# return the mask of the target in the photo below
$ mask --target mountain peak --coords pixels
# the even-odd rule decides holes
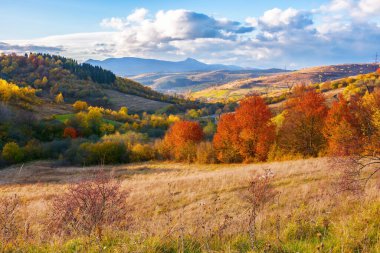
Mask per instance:
[[[193,58],[187,58],[183,61],[186,62],[200,63],[202,63],[197,60]]]

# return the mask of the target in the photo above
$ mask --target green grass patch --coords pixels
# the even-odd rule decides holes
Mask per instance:
[[[62,122],[64,122],[69,119],[70,119],[76,115],[74,114],[62,114],[58,115],[54,115],[53,117],[58,120]]]
[[[57,120],[61,121],[63,123],[67,120],[68,120],[74,117],[76,115],[74,114],[61,114],[59,115],[54,115],[53,117]],[[116,121],[108,119],[102,119],[104,123],[110,124],[116,127],[117,126],[121,126],[123,123]]]

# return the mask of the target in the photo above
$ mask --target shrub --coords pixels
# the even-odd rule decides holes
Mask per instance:
[[[85,143],[81,144],[79,150],[83,153],[83,157],[82,164],[88,165],[93,164],[114,164],[118,163],[127,162],[129,158],[126,148],[124,144],[119,142],[105,141],[104,142],[90,143]]]
[[[34,139],[29,141],[28,142],[23,148],[23,149],[25,156],[25,160],[29,160],[28,161],[32,160],[39,159],[43,158],[43,149],[41,143],[37,140]]]
[[[243,197],[248,205],[248,230],[250,235],[251,245],[252,249],[254,249],[256,244],[257,230],[256,223],[259,213],[268,202],[272,201],[277,194],[277,192],[274,188],[272,184],[273,178],[273,174],[270,170],[266,170],[265,174],[256,176],[249,181],[249,185],[247,191]]]
[[[203,164],[211,164],[216,163],[217,159],[216,158],[215,151],[211,142],[200,142],[197,147],[196,158],[197,162]]]
[[[1,197],[0,200],[0,243],[4,244],[16,239],[20,231],[21,219],[19,210],[21,206],[21,201],[17,195],[10,197]]]
[[[128,210],[126,199],[129,193],[128,191],[122,189],[120,183],[102,174],[98,174],[95,179],[86,181],[71,185],[65,193],[54,197],[51,203],[51,213],[49,225],[49,230],[56,234],[67,235],[84,234],[89,236],[94,233],[101,239],[104,228],[108,227],[119,228],[125,228],[130,224],[127,218]]]
[[[51,158],[57,158],[61,155],[67,150],[70,145],[71,142],[70,139],[66,139],[64,140],[54,140],[50,142],[42,144],[43,154],[44,157]]]
[[[132,131],[129,131],[121,135],[119,132],[117,132],[113,134],[106,135],[102,137],[102,141],[108,141],[124,143],[125,146],[129,148],[132,148],[132,146],[138,143],[143,143],[147,141],[148,139],[147,135],[140,133]]]
[[[133,146],[131,152],[131,161],[135,162],[139,162],[146,161],[150,160],[154,158],[154,151],[152,147],[150,145],[146,144],[142,144],[138,143]]]

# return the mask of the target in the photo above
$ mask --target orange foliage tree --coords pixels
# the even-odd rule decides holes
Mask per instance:
[[[173,124],[169,129],[166,134],[163,141],[163,145],[165,146],[169,153],[170,158],[177,160],[186,160],[190,161],[195,158],[196,150],[196,145],[203,140],[204,135],[201,127],[198,122],[186,121],[178,121]]]
[[[344,156],[357,153],[361,150],[363,144],[363,140],[360,129],[360,125],[354,111],[356,107],[349,103],[343,96],[339,96],[339,101],[333,103],[331,108],[328,113],[323,131],[324,135],[327,140],[327,150],[330,155],[340,155]]]
[[[323,148],[325,144],[325,139],[322,130],[324,126],[324,122],[328,111],[323,94],[315,92],[315,90],[302,85],[295,87],[293,95],[285,104],[285,118],[279,130],[278,146],[286,152],[301,154],[304,156],[317,156],[318,154]]]
[[[380,91],[376,90],[374,93],[370,94],[367,93],[363,98],[358,95],[352,96],[347,100],[343,96],[339,96],[339,101],[335,102],[329,112],[326,121],[324,129],[324,134],[327,139],[328,145],[328,154],[333,155],[345,156],[352,155],[359,155],[365,152],[372,154],[379,151],[379,128],[378,124],[379,120],[380,104]]]
[[[258,96],[251,96],[242,101],[234,114],[223,115],[218,125],[217,132],[214,138],[214,146],[216,150],[218,159],[223,162],[235,162],[240,160],[251,161],[265,161],[267,157],[271,145],[274,141],[275,137],[275,127],[271,120],[272,114],[262,98]]]

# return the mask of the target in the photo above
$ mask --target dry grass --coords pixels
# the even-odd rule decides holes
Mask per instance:
[[[155,237],[162,241],[166,238],[180,238],[184,234],[198,240],[204,249],[208,249],[207,238],[218,236],[243,235],[247,228],[247,205],[242,198],[252,177],[270,169],[275,175],[273,185],[279,194],[258,216],[259,234],[265,234],[276,242],[272,220],[279,216],[281,235],[284,241],[292,225],[289,220],[300,215],[311,224],[318,223],[318,219],[328,216],[329,222],[334,221],[335,231],[348,228],[346,222],[354,213],[349,197],[342,196],[336,197],[334,185],[338,171],[331,167],[328,158],[313,159],[259,164],[221,165],[206,165],[163,163],[152,162],[148,163],[98,167],[55,167],[48,161],[30,163],[23,166],[16,166],[0,171],[0,196],[18,195],[26,205],[24,216],[28,217],[33,231],[43,231],[43,225],[48,209],[48,204],[54,195],[64,192],[69,184],[93,176],[95,171],[102,169],[120,180],[124,189],[131,190],[127,201],[133,208],[131,215],[134,221],[129,231],[144,237]],[[366,200],[379,201],[379,191],[375,185],[369,185]],[[353,236],[347,232],[348,242]],[[315,252],[313,247],[306,252]],[[360,212],[366,211],[364,205]]]
[[[106,89],[103,91],[107,94],[114,109],[119,109],[119,108],[124,106],[128,108],[129,110],[134,111],[155,111],[167,106],[171,104],[163,102],[152,100],[145,98],[133,95],[122,93],[114,90],[110,90]]]
[[[102,168],[122,180],[123,187],[131,189],[130,204],[135,207],[134,216],[139,222],[139,226],[145,223],[144,227],[155,233],[163,232],[162,227],[168,213],[176,217],[183,213],[182,221],[188,227],[192,227],[206,208],[218,209],[217,213],[210,214],[205,218],[215,221],[215,214],[221,219],[227,214],[239,217],[243,215],[245,211],[244,204],[239,196],[248,184],[248,180],[255,174],[260,173],[267,169],[273,170],[275,177],[275,185],[280,191],[281,202],[292,202],[296,204],[314,197],[327,189],[330,182],[328,163],[326,158],[254,165],[192,165],[165,163],[153,163],[111,166]],[[33,209],[31,213],[44,213],[47,201],[55,194],[63,191],[69,183],[76,182],[92,176],[101,167],[87,167],[83,168],[71,167],[53,167],[50,162],[34,162],[20,167],[13,167],[0,171],[0,189],[1,195],[12,195],[16,193]]]

